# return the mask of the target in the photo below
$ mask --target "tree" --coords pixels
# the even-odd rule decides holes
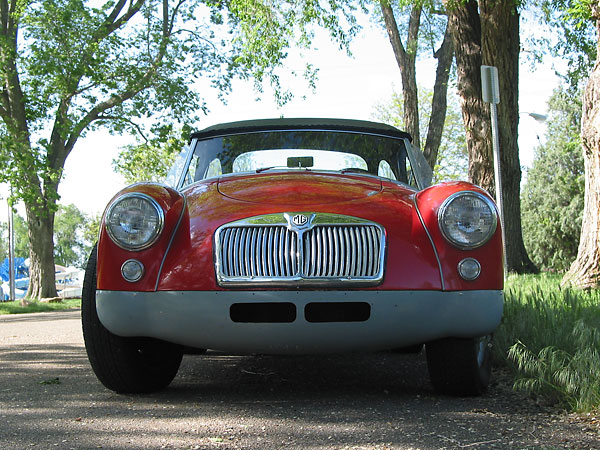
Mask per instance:
[[[191,123],[206,107],[192,87],[198,78],[211,79],[216,88],[226,92],[233,76],[268,78],[278,87],[276,68],[281,66],[289,46],[296,41],[311,43],[306,24],[318,21],[325,23],[335,39],[344,43],[346,34],[338,19],[338,13],[345,11],[345,4],[323,7],[317,2],[296,2],[264,3],[260,0],[232,0],[228,2],[172,0],[108,0],[101,2],[78,0],[42,0],[35,2],[16,0],[0,0],[0,163],[3,167],[0,180],[11,182],[16,196],[24,201],[27,216],[31,280],[27,296],[34,298],[55,296],[53,232],[58,196],[57,192],[65,162],[80,137],[90,130],[102,126],[116,132],[127,130],[138,131],[142,120],[154,115],[157,131],[174,121]],[[280,99],[285,100],[288,96],[277,90]],[[357,29],[350,24],[350,35]]]
[[[458,76],[458,88],[467,137],[469,156],[469,178],[473,182],[494,193],[493,157],[489,108],[482,100],[480,66],[493,65],[498,67],[501,99],[498,108],[501,171],[503,182],[505,241],[507,269],[512,272],[523,273],[538,271],[527,255],[523,242],[519,194],[521,177],[517,138],[517,130],[519,117],[518,98],[519,32],[519,3],[514,0],[447,0],[445,4],[449,14],[449,23],[454,45]]]
[[[186,145],[190,135],[190,130],[189,126],[184,126],[180,132],[176,133],[171,130],[168,131],[167,136],[159,136],[134,145],[128,145],[121,151],[117,159],[113,160],[113,169],[124,176],[126,183],[132,183],[144,181],[163,181],[167,175],[176,157]]]
[[[391,0],[380,0],[380,7],[387,32],[399,68],[401,73],[403,106],[403,119],[404,129],[411,134],[415,146],[423,149],[425,156],[431,167],[435,167],[442,135],[447,105],[447,90],[453,58],[453,47],[449,31],[448,21],[442,25],[435,17],[440,12],[435,10],[434,4],[423,0],[409,1],[398,1],[400,13],[408,17],[408,23],[402,28],[406,28],[406,44],[402,40],[401,33]],[[439,47],[433,54],[438,61],[429,117],[429,123],[425,145],[421,146],[421,136],[419,112],[419,100],[416,76],[416,62],[419,45],[419,36],[421,32],[421,17],[425,14],[429,16],[428,23],[435,23],[433,30],[429,28],[429,37],[434,40],[439,29],[445,30]]]
[[[532,167],[527,171],[527,180],[521,195],[524,237],[525,244],[534,262],[542,269],[565,272],[576,257],[580,234],[583,210],[584,188],[584,167],[580,136],[581,120],[581,96],[579,91],[560,89],[554,92],[549,102],[548,126],[546,143],[538,147]]]
[[[596,47],[595,64],[586,85],[583,98],[581,135],[585,173],[585,192],[583,217],[581,233],[577,257],[563,279],[563,284],[570,284],[581,288],[600,287],[600,131],[600,64],[598,63],[600,55],[600,0],[576,0],[569,3],[571,7],[568,12],[568,17],[579,19],[583,27],[592,23],[596,30]]]
[[[65,161],[78,139],[90,129],[103,124],[119,132],[132,124],[132,119],[141,118],[157,110],[190,111],[195,115],[202,107],[198,97],[190,94],[186,86],[200,74],[217,74],[231,57],[212,36],[205,20],[195,26],[194,21],[203,16],[197,10],[202,5],[153,0],[108,1],[100,5],[88,5],[79,0],[47,0],[25,3],[14,0],[0,0],[0,116],[2,120],[0,153],[7,166],[1,178],[11,182],[17,196],[23,199],[27,215],[30,246],[30,282],[28,296],[34,298],[55,296],[53,249],[54,216],[57,208],[57,191]]]
[[[65,206],[59,205],[56,216],[55,225],[54,241],[55,255],[55,263],[65,266],[73,266],[81,268],[85,267],[85,262],[87,261],[88,253],[84,238],[84,233],[85,225],[88,220],[87,216],[73,204]]]
[[[14,245],[15,257],[27,258],[29,254],[26,223],[24,219],[16,213],[13,214],[14,238],[15,240]],[[0,224],[0,262],[8,257],[9,248],[8,224]]]
[[[465,136],[465,132],[460,112],[460,107],[455,97],[451,96],[448,101],[442,135],[433,175],[434,182],[453,180],[466,179],[468,167],[468,157]],[[388,103],[376,105],[375,119],[405,130],[403,110],[406,106],[401,93],[393,92],[391,99]],[[423,88],[419,88],[419,104],[425,106],[419,110],[420,115],[419,124],[423,129],[428,122],[431,112],[432,99],[434,95],[433,91]]]

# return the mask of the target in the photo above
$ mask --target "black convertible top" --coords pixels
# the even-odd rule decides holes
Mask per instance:
[[[283,130],[324,130],[347,131],[365,133],[369,133],[412,140],[411,136],[407,133],[389,125],[375,122],[346,119],[314,118],[280,118],[278,119],[264,119],[233,122],[215,125],[193,133],[190,138],[203,139],[232,134],[266,131]]]

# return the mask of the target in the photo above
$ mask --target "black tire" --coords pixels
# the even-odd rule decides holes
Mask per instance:
[[[448,338],[435,341],[426,344],[426,355],[431,382],[436,392],[440,394],[459,396],[473,396],[480,395],[485,392],[489,384],[491,372],[491,336],[485,336],[480,338]]]
[[[96,309],[96,269],[97,251],[95,247],[90,256],[85,272],[82,294],[82,324],[85,346],[91,366],[97,377],[103,385],[109,389],[119,393],[148,393],[162,389],[169,385],[177,373],[181,362],[183,353],[180,346],[151,338],[123,337],[117,336],[106,329],[99,320]]]

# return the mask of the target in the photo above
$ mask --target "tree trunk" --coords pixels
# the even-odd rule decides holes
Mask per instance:
[[[481,26],[478,10],[478,3],[474,0],[470,0],[466,2],[453,2],[452,6],[448,5],[449,26],[453,40],[458,76],[458,92],[461,99],[462,114],[466,132],[466,137],[469,159],[469,180],[474,183],[493,193],[494,182],[493,156],[489,106],[483,102],[481,94],[481,78],[480,69],[482,61]]]
[[[416,5],[411,9],[406,46],[403,45],[391,5],[387,0],[381,0],[380,4],[390,42],[401,74],[403,102],[403,117],[405,130],[413,137],[412,144],[421,149],[421,143],[419,119],[418,88],[416,77],[416,56],[422,9],[422,5]],[[434,55],[438,60],[431,112],[426,140],[422,150],[430,166],[433,170],[437,163],[438,153],[441,142],[447,107],[447,93],[449,76],[454,54],[452,42],[448,25],[441,48]]]
[[[30,262],[29,275],[30,279],[28,291],[26,297],[34,299],[49,298],[57,296],[55,281],[54,248],[53,238],[54,232],[54,212],[50,212],[48,208],[42,208],[38,205],[34,206],[26,203],[26,209],[28,229],[28,235],[30,246]]]
[[[515,0],[479,0],[482,31],[482,45],[483,65],[497,66],[500,89],[500,102],[497,106],[498,114],[498,130],[499,136],[505,235],[506,261],[508,271],[519,273],[534,273],[538,270],[527,255],[522,236],[520,198],[521,173],[518,142],[519,105],[518,101],[519,59],[520,46],[519,37],[519,16]]]
[[[428,127],[427,137],[423,151],[424,155],[432,169],[434,169],[438,159],[438,153],[441,142],[447,108],[447,98],[448,84],[454,53],[449,24],[448,23],[445,33],[443,43],[434,55],[438,61],[432,101],[431,114]]]
[[[482,0],[478,3],[474,0],[470,0],[465,3],[453,3],[449,10],[449,17],[455,51],[459,79],[458,86],[467,138],[469,157],[469,180],[494,194],[495,190],[493,163],[493,152],[489,105],[483,102],[481,87],[481,65],[492,65],[498,67],[500,88],[500,101],[498,109],[501,169],[503,182],[504,214],[507,271],[527,274],[537,270],[526,253],[522,236],[520,208],[520,185],[521,175],[517,143],[518,105],[519,17],[514,0]]]
[[[562,281],[563,286],[569,284],[579,288],[600,288],[600,34],[599,35],[596,63],[585,89],[583,100],[583,108],[581,134],[585,169],[585,194],[583,219],[577,258],[572,264]],[[600,2],[596,2],[592,6],[593,17],[596,22],[597,31],[600,33]]]
[[[411,135],[413,145],[420,149],[419,111],[418,113],[418,89],[416,79],[416,56],[418,41],[418,32],[420,25],[420,19],[422,6],[414,6],[410,14],[408,34],[406,47],[403,45],[391,5],[387,0],[382,0],[380,4],[386,27],[396,60],[401,73],[403,101],[404,101],[404,124],[405,130]]]

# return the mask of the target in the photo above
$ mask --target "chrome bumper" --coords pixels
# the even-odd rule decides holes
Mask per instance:
[[[500,323],[503,309],[503,292],[494,290],[445,292],[439,291],[365,291],[173,291],[143,292],[97,291],[97,308],[100,321],[112,333],[122,336],[148,336],[188,346],[234,352],[284,354],[298,354],[385,350],[426,342],[445,337],[476,337],[492,333]],[[348,305],[359,304],[365,306],[357,317],[346,319],[334,317],[329,321],[314,320],[308,313],[312,305],[320,306],[324,303],[342,308]],[[296,312],[293,316],[286,314],[278,321],[236,317],[234,310],[244,310],[257,305],[269,306],[287,304],[286,310]]]

